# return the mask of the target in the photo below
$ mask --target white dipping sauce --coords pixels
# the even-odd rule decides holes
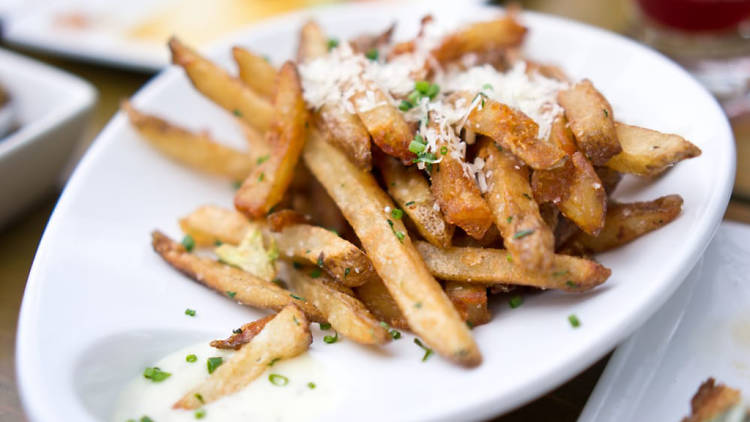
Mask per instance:
[[[277,362],[242,390],[201,407],[206,412],[201,421],[289,421],[314,420],[333,407],[338,400],[334,383],[321,363],[306,353],[295,358]],[[138,420],[145,415],[155,422],[184,421],[196,422],[195,411],[173,409],[172,405],[186,393],[208,377],[207,362],[208,357],[223,357],[225,363],[234,352],[212,348],[207,342],[187,347],[160,360],[152,365],[172,374],[163,382],[154,382],[138,374],[124,389],[117,400],[112,418],[112,422],[124,422],[130,419]],[[269,380],[269,374],[280,374],[290,381],[284,386],[273,385]],[[195,354],[198,360],[192,363],[186,361],[186,355]],[[308,386],[310,382],[315,383],[315,389]]]

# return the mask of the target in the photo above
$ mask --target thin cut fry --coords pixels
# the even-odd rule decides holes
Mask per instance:
[[[276,69],[264,58],[248,50],[241,47],[236,46],[232,48],[233,57],[238,67],[240,80],[253,90],[264,97],[269,100],[273,98],[275,90],[275,81],[277,74]]]
[[[301,28],[297,55],[297,60],[300,64],[326,54],[328,50],[328,40],[324,32],[316,22],[312,20],[308,20]]]
[[[216,206],[210,205],[205,205],[200,207],[188,215],[180,219],[179,224],[184,233],[189,234],[194,240],[197,246],[212,246],[218,243],[227,243],[233,245],[239,244],[246,235],[250,228],[250,224],[246,217],[237,211]]]
[[[529,270],[545,270],[550,266],[554,249],[554,235],[540,215],[538,204],[534,201],[529,183],[529,170],[506,151],[499,151],[489,139],[485,138],[480,141],[479,157],[484,160],[488,187],[485,196],[495,219],[495,223],[503,238],[504,244],[519,265]]]
[[[527,271],[517,264],[506,250],[498,249],[466,247],[453,247],[445,249],[439,249],[426,242],[417,241],[415,245],[431,272],[440,279],[483,284],[511,284],[529,286],[545,289],[554,289],[578,292],[588,290],[604,282],[611,275],[611,270],[593,261],[566,255],[554,255],[550,268],[544,271]]]
[[[385,322],[391,326],[398,329],[409,330],[408,322],[391,295],[379,277],[364,284],[354,289],[357,296],[374,315],[381,321]]]
[[[454,231],[454,226],[446,222],[441,212],[435,207],[436,201],[425,178],[415,166],[404,166],[392,157],[380,157],[377,163],[387,187],[388,192],[414,223],[419,233],[432,244],[442,247],[450,246],[451,241]]]
[[[270,230],[274,232],[280,232],[286,227],[298,224],[310,224],[310,218],[294,210],[285,209],[274,212],[268,215],[266,219]]]
[[[324,105],[313,115],[318,126],[328,132],[328,136],[331,142],[345,153],[353,163],[362,169],[367,171],[371,170],[372,158],[370,139],[370,135],[360,119],[356,114],[349,113],[342,106],[328,105]]]
[[[294,297],[292,293],[271,282],[263,280],[237,268],[231,267],[210,259],[197,256],[187,252],[182,245],[170,239],[161,232],[156,231],[152,232],[152,244],[154,249],[166,262],[179,271],[196,281],[224,295],[228,292],[234,292],[233,299],[242,304],[263,309],[279,310],[290,304],[297,304],[311,320],[318,322],[326,321],[319,310],[309,303]]]
[[[667,134],[652,130],[617,122],[616,131],[623,151],[610,159],[607,163],[607,167],[623,173],[630,173],[642,176],[657,176],[679,161],[699,156],[702,153],[700,149],[679,135]]]
[[[407,165],[416,156],[408,149],[413,137],[412,133],[401,112],[392,105],[385,93],[371,82],[365,81],[366,89],[355,93],[350,99],[362,123],[372,137],[372,141],[386,154],[399,158]],[[368,104],[374,102],[377,106],[364,108],[360,103]]]
[[[223,108],[262,132],[266,131],[270,126],[274,112],[271,103],[255,92],[238,79],[229,75],[226,71],[183,44],[178,39],[173,37],[169,42],[169,46],[172,53],[172,61],[183,68],[197,90]]]
[[[292,358],[301,354],[307,350],[312,342],[312,337],[309,327],[309,323],[304,314],[294,305],[289,305],[279,312],[272,320],[267,323],[261,332],[214,371],[207,379],[184,395],[173,407],[183,409],[195,409],[238,391],[263,374],[274,360]]]
[[[470,332],[435,279],[431,276],[413,245],[402,222],[390,218],[384,211],[385,207],[395,207],[387,194],[381,190],[373,176],[356,168],[345,156],[323,139],[318,131],[311,131],[311,135],[306,144],[303,156],[306,164],[315,176],[325,187],[357,234],[376,270],[408,321],[412,330],[437,352],[448,359],[465,366],[477,366],[481,361],[481,356]]]
[[[242,180],[249,174],[255,166],[255,160],[248,154],[223,145],[214,140],[206,133],[195,133],[175,125],[156,116],[145,114],[135,109],[127,100],[121,106],[126,112],[132,125],[136,128],[140,135],[158,150],[169,157],[198,170],[227,177],[233,180]]]
[[[450,35],[444,39],[439,47],[432,51],[432,55],[442,64],[457,60],[468,53],[482,53],[506,48],[519,46],[522,42],[527,29],[521,25],[511,16],[504,17],[490,21],[474,23]]]
[[[292,290],[303,297],[319,309],[336,332],[360,344],[379,345],[387,343],[390,339],[388,332],[358,299],[339,290],[334,281],[324,276],[313,278],[300,270],[290,269],[290,275],[288,282]]]
[[[246,324],[245,324],[239,328],[239,332],[234,332],[231,336],[226,339],[220,340],[215,340],[210,343],[213,348],[239,350],[241,346],[249,342],[262,331],[266,324],[272,320],[276,315],[270,315]]]
[[[484,285],[452,281],[445,282],[445,291],[461,316],[471,328],[489,322],[492,317],[487,307],[487,287]]]
[[[579,151],[571,156],[573,172],[569,187],[568,194],[558,205],[562,214],[575,223],[585,232],[596,235],[603,228],[607,209],[607,196],[605,188],[592,165]]]

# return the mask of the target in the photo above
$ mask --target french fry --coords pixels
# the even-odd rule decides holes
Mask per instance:
[[[452,281],[445,282],[445,291],[451,301],[461,316],[471,328],[483,324],[490,322],[491,316],[487,306],[487,287],[484,285]]]
[[[290,276],[287,281],[292,289],[319,309],[336,332],[351,340],[361,344],[372,345],[381,345],[390,341],[389,333],[358,299],[340,291],[334,281],[325,276],[314,278],[300,270],[290,269]]]
[[[449,153],[441,155],[442,160],[430,174],[431,182],[431,190],[447,222],[462,228],[467,234],[476,239],[481,239],[492,224],[492,213],[482,196],[474,178],[466,173],[460,161]],[[438,148],[450,148],[444,144],[439,144]]]
[[[617,203],[611,200],[609,204],[604,227],[596,237],[581,232],[568,242],[572,250],[593,253],[603,252],[624,245],[645,234],[662,227],[674,220],[680,214],[683,201],[679,195],[667,195],[651,201],[628,203]]]
[[[354,93],[350,100],[361,122],[372,137],[372,141],[386,154],[399,158],[406,164],[410,164],[415,155],[408,149],[413,137],[412,132],[399,110],[392,105],[385,93],[371,82],[364,80],[365,90]]]
[[[238,79],[229,75],[226,71],[183,44],[178,39],[173,37],[169,42],[173,63],[181,66],[197,90],[227,111],[236,115],[242,120],[262,132],[266,131],[270,126],[274,113],[271,103],[255,92]]]
[[[197,246],[212,246],[218,243],[227,243],[233,245],[239,244],[246,235],[250,228],[250,224],[246,217],[237,211],[216,206],[210,205],[204,205],[179,220],[179,224],[183,232],[191,236],[194,240]]]
[[[290,304],[296,304],[312,320],[318,322],[326,321],[319,310],[309,303],[294,297],[292,293],[269,281],[263,280],[244,271],[207,258],[197,256],[186,251],[182,245],[172,240],[161,232],[155,231],[152,234],[152,244],[155,251],[170,265],[192,279],[224,295],[228,292],[234,292],[233,300],[248,306],[264,309],[279,310]]]
[[[222,349],[228,349],[239,350],[241,346],[249,342],[262,331],[266,324],[272,320],[276,315],[270,315],[243,325],[239,328],[239,332],[233,332],[231,336],[226,339],[212,341],[210,345],[215,348]]]
[[[183,164],[201,171],[226,177],[235,180],[242,180],[249,174],[255,166],[255,161],[249,154],[223,145],[212,139],[208,133],[195,133],[155,116],[143,113],[135,109],[128,101],[124,101],[121,106],[126,113],[132,125],[145,140],[165,155]]]
[[[469,330],[436,280],[431,276],[412,243],[401,220],[394,220],[384,213],[385,207],[395,207],[387,194],[381,190],[372,174],[360,170],[335,148],[327,143],[318,131],[314,129],[306,144],[303,156],[307,166],[330,194],[357,234],[374,267],[406,318],[412,330],[438,353],[452,361],[465,366],[477,366],[481,361],[481,356]]]
[[[352,241],[356,241],[356,236],[353,235],[351,228],[330,196],[319,182],[310,174],[305,190],[294,196],[293,201],[293,208],[297,211],[305,215],[309,215],[314,223],[318,225],[334,231],[338,233],[343,237]],[[303,166],[308,173],[307,168]]]
[[[367,171],[371,170],[372,158],[370,139],[370,135],[360,119],[357,115],[347,112],[343,107],[332,105],[324,105],[318,111],[313,114],[315,120],[318,126],[328,132],[328,136],[331,142],[345,153],[353,163],[362,169]]]
[[[622,173],[629,173],[641,176],[657,176],[679,161],[699,156],[702,151],[690,142],[678,135],[666,134],[656,131],[617,122],[616,127],[617,136],[623,151],[613,157],[606,163],[607,167]]]
[[[320,26],[314,20],[308,20],[302,27],[300,31],[299,42],[297,56],[297,62],[302,63],[327,54],[328,50],[328,39]]]
[[[566,255],[553,255],[551,267],[544,271],[528,271],[514,261],[508,251],[500,249],[465,247],[437,248],[426,242],[418,241],[415,246],[432,274],[441,279],[471,283],[488,284],[510,284],[577,292],[588,290],[604,282],[611,273],[609,269],[593,261]]]
[[[425,178],[415,166],[404,166],[394,158],[382,156],[378,158],[377,163],[390,195],[414,223],[419,233],[432,244],[441,247],[449,247],[454,231],[454,226],[446,222],[441,212],[435,208],[436,201]]]
[[[618,154],[622,151],[615,128],[612,107],[606,99],[593,85],[587,78],[568,89],[558,93],[558,102],[563,109],[578,146],[583,153],[597,166],[606,164],[610,158]]]
[[[264,97],[269,101],[273,99],[275,88],[275,81],[277,74],[276,69],[264,58],[248,50],[241,47],[235,46],[232,50],[233,57],[238,67],[239,73],[239,79],[254,91]]]
[[[355,52],[366,53],[374,49],[378,49],[389,44],[396,27],[396,23],[392,24],[382,32],[374,34],[363,34],[349,41]]]
[[[473,108],[467,118],[466,127],[477,133],[490,137],[501,147],[508,150],[523,161],[533,169],[548,169],[557,166],[566,154],[553,143],[542,141],[537,138],[538,130],[538,125],[526,115],[494,100],[476,95],[466,92],[454,93],[453,101],[463,100],[468,106],[478,96],[480,105]]]
[[[272,213],[267,216],[266,221],[268,223],[269,229],[273,232],[281,232],[284,228],[298,224],[309,224],[311,219],[309,217],[294,210],[288,209],[277,211]]]
[[[302,89],[295,65],[289,61],[280,68],[274,107],[276,115],[272,126],[266,135],[272,148],[271,156],[262,163],[247,177],[235,196],[234,202],[237,209],[254,218],[264,217],[274,205],[278,204],[292,181],[295,167],[298,161],[304,144],[307,121],[307,113],[305,103],[302,97]]]
[[[611,195],[614,191],[622,179],[623,174],[619,172],[608,167],[595,167],[595,170],[602,184],[607,195]]]
[[[354,288],[356,295],[375,316],[381,321],[385,322],[391,326],[398,329],[409,330],[408,322],[391,295],[379,277],[370,281],[361,286]]]
[[[309,327],[309,323],[304,314],[295,305],[288,305],[266,324],[262,331],[214,371],[209,377],[187,393],[172,406],[178,409],[196,409],[240,390],[264,373],[271,363],[279,359],[288,359],[299,355],[306,351],[312,342],[312,337]]]
[[[551,228],[547,226],[540,214],[538,204],[534,201],[529,183],[529,170],[506,151],[499,151],[491,140],[484,138],[480,142],[478,156],[484,160],[486,172],[489,176],[487,181],[488,187],[485,198],[489,204],[497,226],[503,238],[504,244],[514,259],[521,266],[529,270],[544,271],[550,266],[554,249],[554,238]]]
[[[443,39],[440,45],[432,51],[432,55],[442,64],[457,60],[469,53],[480,53],[520,46],[528,29],[521,25],[511,16],[505,16],[491,21],[473,23]]]

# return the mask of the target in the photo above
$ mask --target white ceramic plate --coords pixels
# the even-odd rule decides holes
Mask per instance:
[[[750,226],[736,223],[723,223],[704,255],[703,259],[668,302],[626,342],[619,346],[607,366],[578,422],[613,421],[677,421],[689,414],[690,399],[704,380],[712,376],[718,381],[743,391],[745,398],[750,398],[750,276],[750,246],[747,241],[750,236]]]
[[[10,102],[0,110],[0,121],[19,128],[5,137],[0,136],[0,212],[0,227],[25,207],[58,186],[59,177],[66,164],[75,144],[79,140],[96,99],[96,94],[92,86],[85,81],[43,64],[0,48],[0,83],[9,94]]]
[[[727,203],[734,172],[734,146],[729,126],[717,103],[699,84],[669,60],[620,36],[561,19],[529,13],[522,16],[531,29],[525,49],[532,58],[560,64],[575,77],[589,76],[612,102],[618,119],[686,136],[703,149],[702,157],[685,162],[650,184],[627,178],[615,195],[624,200],[649,199],[676,192],[685,198],[683,215],[668,226],[621,249],[598,257],[614,271],[607,284],[590,293],[575,295],[552,292],[528,297],[522,307],[512,310],[504,302],[493,303],[494,321],[473,330],[485,359],[479,369],[463,370],[435,357],[422,364],[422,352],[407,336],[379,352],[346,342],[328,346],[317,337],[310,353],[326,366],[344,368],[340,386],[346,400],[324,419],[371,420],[437,420],[480,419],[514,408],[554,388],[604,355],[648,318],[670,296],[698,260],[717,227]],[[208,178],[165,159],[136,136],[123,115],[118,115],[103,131],[78,168],[51,219],[30,274],[20,319],[17,355],[20,394],[32,421],[104,419],[111,413],[115,395],[134,375],[163,355],[201,338],[209,339],[262,314],[234,304],[174,272],[151,251],[149,233],[156,227],[180,237],[176,218],[207,202],[231,206],[234,191],[226,181]],[[220,138],[241,146],[243,142],[230,117],[195,93],[180,69],[170,68],[136,95],[135,104],[196,129],[208,127]],[[362,4],[330,9],[313,14],[332,35],[343,38],[399,22],[398,38],[414,34],[427,7]],[[297,13],[259,25],[232,40],[269,55],[276,64],[294,54],[298,27],[311,14]],[[498,10],[465,4],[433,6],[430,10],[438,19],[456,23],[487,18]],[[228,64],[230,43],[224,44],[214,57]],[[567,318],[572,313],[578,314],[583,326],[572,330]],[[199,310],[197,319],[185,318],[185,307]]]

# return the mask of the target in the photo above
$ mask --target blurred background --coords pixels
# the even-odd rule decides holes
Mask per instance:
[[[24,421],[14,381],[14,343],[18,312],[27,275],[41,235],[67,176],[92,141],[117,110],[121,100],[130,96],[167,63],[165,39],[175,33],[192,45],[205,45],[245,26],[274,15],[304,8],[327,6],[344,0],[129,0],[125,2],[109,0],[70,1],[0,0],[0,49],[10,50],[75,75],[91,84],[98,93],[98,99],[84,125],[65,135],[74,137],[64,162],[46,183],[39,182],[38,192],[25,208],[0,217],[0,242],[3,246],[0,256],[0,421]],[[525,9],[558,15],[617,32],[653,47],[671,57],[690,72],[713,93],[725,110],[734,130],[738,155],[737,171],[733,196],[725,218],[750,223],[750,0],[527,0],[514,2]],[[496,421],[550,420],[575,421],[607,362],[605,358],[560,388]],[[23,118],[9,119],[3,113],[4,106],[18,100],[22,92],[9,85],[14,69],[0,54],[0,176],[3,164],[3,143],[22,130],[26,122]],[[2,190],[4,185],[24,183],[23,179],[7,177],[0,181],[0,194],[4,203],[12,202],[14,197]],[[492,1],[502,6],[508,2]]]

